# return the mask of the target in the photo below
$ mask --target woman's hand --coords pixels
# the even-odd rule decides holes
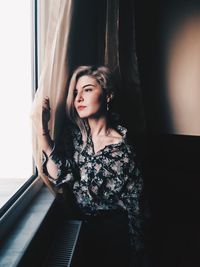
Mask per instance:
[[[51,108],[50,107],[49,99],[50,98],[46,97],[43,99],[42,110],[42,123],[43,131],[48,131],[48,123],[50,119],[50,112]]]

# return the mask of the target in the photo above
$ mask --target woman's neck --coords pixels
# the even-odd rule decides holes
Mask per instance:
[[[109,135],[110,131],[110,125],[107,118],[105,117],[99,117],[101,118],[96,119],[98,118],[92,119],[88,119],[88,123],[90,128],[90,131],[92,136],[105,136]]]

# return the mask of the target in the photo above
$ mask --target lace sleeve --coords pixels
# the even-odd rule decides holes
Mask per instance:
[[[50,153],[49,158],[43,151],[43,160],[42,164],[44,173],[48,178],[56,187],[60,186],[65,183],[68,183],[74,180],[75,177],[77,172],[77,167],[76,163],[73,158],[73,154],[76,147],[74,147],[76,141],[78,137],[78,133],[76,132],[72,129],[69,130],[65,130],[57,143],[52,150],[51,155]],[[51,176],[48,171],[47,167],[47,163],[50,159],[55,165],[57,169],[57,177],[51,177]]]

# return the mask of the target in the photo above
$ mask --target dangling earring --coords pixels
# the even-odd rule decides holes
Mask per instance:
[[[109,106],[109,100],[107,103],[107,110],[108,112],[110,107]]]

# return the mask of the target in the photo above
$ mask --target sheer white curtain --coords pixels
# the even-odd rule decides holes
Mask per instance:
[[[51,112],[51,119],[49,123],[50,134],[53,139],[56,139],[55,122],[56,114],[57,110],[64,110],[66,95],[66,83],[68,76],[68,70],[67,55],[69,32],[71,20],[72,0],[54,0],[44,1],[41,1],[41,11],[44,16],[40,18],[41,32],[41,48],[44,54],[41,59],[41,69],[38,88],[34,100],[31,114],[33,125],[33,154],[38,171],[39,174],[50,189],[54,192],[47,178],[42,172],[41,164],[42,154],[39,138],[37,136],[37,131],[42,125],[41,117],[42,105],[42,101],[45,96],[48,96],[50,100]]]

